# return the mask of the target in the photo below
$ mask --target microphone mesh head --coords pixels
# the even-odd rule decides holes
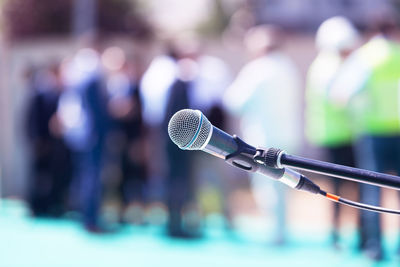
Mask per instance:
[[[211,130],[211,124],[208,120],[199,110],[184,109],[175,113],[170,120],[168,126],[168,134],[171,139],[179,148],[187,150],[200,150],[207,141],[209,135]]]

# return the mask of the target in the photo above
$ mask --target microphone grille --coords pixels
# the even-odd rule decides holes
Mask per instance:
[[[211,124],[208,120],[199,110],[184,109],[175,113],[170,120],[168,126],[168,134],[171,139],[179,148],[187,150],[200,150],[207,141],[209,135],[211,130]]]

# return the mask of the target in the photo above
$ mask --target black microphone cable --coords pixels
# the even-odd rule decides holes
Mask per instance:
[[[319,186],[311,180],[302,174],[300,180],[298,184],[294,189],[311,193],[321,195],[332,201],[339,203],[356,208],[370,211],[383,213],[396,214],[400,215],[400,210],[389,209],[377,206],[370,205],[354,201],[349,200],[337,195],[329,193],[323,190],[321,190]]]
[[[299,182],[295,188],[298,190],[321,195],[332,201],[356,208],[376,212],[383,213],[396,214],[400,215],[400,210],[390,209],[366,204],[346,199],[340,196],[332,194],[320,189],[318,185],[308,178],[302,174],[300,178]],[[266,150],[262,148],[258,148],[256,153],[253,158],[257,163],[266,165],[273,168],[279,168],[280,162],[280,157],[285,155],[282,150],[273,148]],[[383,174],[370,172],[358,169],[326,163],[321,162],[313,160],[320,164],[325,164],[334,166],[344,167],[354,172],[366,172],[376,174],[385,178],[389,177],[392,180],[392,176],[387,175]],[[387,179],[389,181],[393,181],[391,180]]]
[[[376,212],[394,214],[400,214],[400,210],[397,210],[380,207],[361,203],[360,202],[352,201],[336,195],[320,190],[319,194],[323,196],[332,201],[340,203],[349,206],[360,209]]]

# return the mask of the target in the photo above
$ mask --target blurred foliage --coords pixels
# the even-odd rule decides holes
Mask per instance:
[[[139,13],[139,8],[135,0],[98,0],[99,9],[98,16],[98,29],[101,34],[128,34],[132,37],[134,37],[142,39],[146,39],[152,37],[153,31],[150,23],[146,20],[144,16]]]
[[[200,34],[212,36],[217,36],[223,33],[229,23],[229,19],[232,14],[226,14],[226,13],[223,7],[221,0],[214,0],[214,7],[211,14],[210,15],[209,19],[198,27],[198,30]]]
[[[73,8],[74,0],[5,0],[3,9],[4,15],[4,23],[7,35],[13,40],[18,40],[53,35],[69,35],[72,31]],[[137,38],[147,38],[152,36],[152,30],[149,23],[138,13],[134,0],[97,0],[97,33],[101,35],[118,34],[127,34]]]
[[[396,15],[395,17],[397,25],[400,25],[400,0],[392,0],[393,7],[393,11]]]
[[[71,25],[72,1],[68,0],[53,0],[49,1],[37,0],[7,0],[5,3],[3,8],[4,12],[4,21],[7,34],[13,39],[20,39],[28,37],[33,37],[45,35],[62,34],[66,34],[70,32]]]
[[[5,0],[0,0],[0,32],[3,32],[3,8]]]

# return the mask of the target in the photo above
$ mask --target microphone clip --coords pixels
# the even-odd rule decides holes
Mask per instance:
[[[280,169],[284,168],[283,167],[280,162],[281,156],[286,153],[283,150],[275,148],[263,149],[265,148],[256,148],[256,153],[253,158],[257,163],[265,165],[271,168]]]
[[[256,163],[253,158],[257,151],[256,148],[246,143],[237,136],[233,134],[233,138],[237,145],[237,150],[234,152],[230,154],[225,157],[225,161],[229,164],[236,167],[249,172],[253,172],[257,171],[258,167],[257,161]]]

